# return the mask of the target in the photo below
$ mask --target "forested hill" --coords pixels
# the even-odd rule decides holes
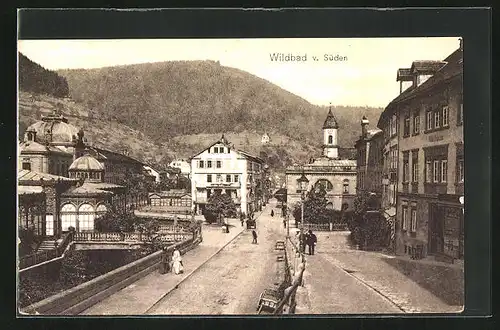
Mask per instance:
[[[142,132],[158,142],[166,142],[169,138],[186,135],[252,132],[256,134],[267,132],[272,136],[285,136],[307,144],[319,146],[322,142],[321,127],[327,113],[327,108],[313,105],[301,98],[263,79],[235,68],[225,67],[214,61],[175,61],[110,67],[86,70],[58,70],[59,74],[67,79],[72,99],[87,107],[91,113],[106,119],[122,123]],[[343,147],[352,147],[360,132],[360,119],[365,114],[374,127],[382,109],[372,108],[333,106],[332,110],[340,123],[339,144]]]
[[[19,81],[19,89],[28,92],[51,95],[60,98],[68,96],[69,92],[68,84],[65,78],[60,76],[55,72],[46,69],[31,60],[21,53],[18,53]]]

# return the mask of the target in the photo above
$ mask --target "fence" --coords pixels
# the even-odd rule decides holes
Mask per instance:
[[[347,231],[348,229],[347,224],[342,223],[336,224],[332,224],[331,228],[330,229],[330,224],[316,224],[306,223],[308,224],[303,224],[302,227],[307,230],[318,231]]]
[[[41,251],[19,258],[19,269],[21,270],[32,266],[38,264],[57,258],[62,256],[70,242],[73,240],[72,234],[68,232],[63,238],[62,242],[58,246],[53,249],[49,250]]]
[[[293,280],[290,286],[285,289],[283,297],[278,304],[273,314],[293,314],[295,311],[296,303],[295,299],[298,287],[303,285],[303,274],[305,270],[306,262],[304,254],[300,251],[295,243],[289,238],[287,238],[285,254],[288,270]]]

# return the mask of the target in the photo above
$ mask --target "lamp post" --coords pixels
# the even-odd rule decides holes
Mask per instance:
[[[305,175],[303,170],[302,172],[302,176],[296,181],[298,181],[301,192],[301,226],[303,229],[304,225],[304,207],[305,193],[304,193],[307,188],[307,183],[308,185],[309,181]]]

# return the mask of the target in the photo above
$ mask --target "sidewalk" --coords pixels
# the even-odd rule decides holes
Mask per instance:
[[[81,315],[138,315],[143,314],[159,300],[164,296],[177,287],[183,280],[187,278],[196,270],[244,230],[238,219],[228,219],[230,226],[230,234],[223,233],[220,226],[204,226],[202,230],[203,240],[197,247],[187,252],[183,257],[184,269],[184,273],[177,275],[170,273],[162,275],[157,271],[151,273],[100,302],[81,313]]]
[[[382,253],[348,249],[346,244],[342,242],[342,235],[333,235],[329,233],[316,233],[318,237],[317,255],[308,257],[310,264],[314,264],[315,258],[336,266],[349,272],[353,276],[378,291],[393,302],[407,313],[436,313],[459,312],[462,308],[459,303],[463,289],[463,270],[457,265],[451,265],[425,260],[417,261],[386,255]]]

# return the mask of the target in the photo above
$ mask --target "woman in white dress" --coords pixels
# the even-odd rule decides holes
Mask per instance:
[[[172,262],[173,260],[173,270],[175,274],[178,274],[183,273],[183,269],[182,258],[179,250],[175,249],[173,253]]]

